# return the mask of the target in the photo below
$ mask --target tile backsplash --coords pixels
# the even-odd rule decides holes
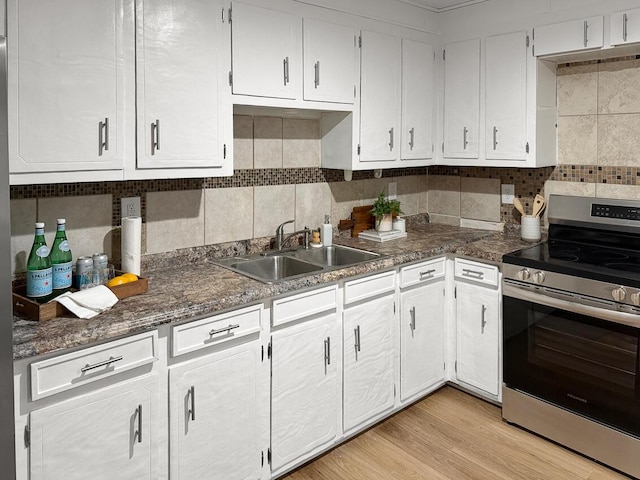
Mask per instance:
[[[118,260],[119,248],[120,198],[140,195],[145,230],[143,252],[156,253],[190,247],[272,236],[278,224],[291,219],[296,221],[286,229],[318,228],[326,214],[330,214],[333,224],[349,216],[353,207],[370,204],[391,180],[397,182],[397,192],[405,215],[429,213],[432,221],[459,225],[461,219],[513,223],[518,221],[512,205],[500,204],[500,184],[514,184],[516,194],[528,208],[538,192],[640,199],[640,58],[633,57],[606,61],[559,65],[557,72],[558,108],[558,166],[537,169],[438,166],[384,170],[382,179],[374,179],[372,171],[354,172],[353,181],[345,182],[341,171],[320,168],[320,126],[317,120],[241,115],[234,115],[234,173],[233,177],[11,186],[12,254],[14,274],[24,271],[33,236],[33,224],[37,219],[47,222],[47,239],[52,240],[56,216],[66,216],[74,257],[103,250]]]

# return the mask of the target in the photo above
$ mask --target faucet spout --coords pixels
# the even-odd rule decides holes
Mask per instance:
[[[290,220],[282,223],[276,228],[275,239],[275,247],[277,250],[281,250],[285,242],[284,239],[284,226],[290,223],[294,223],[295,220]]]

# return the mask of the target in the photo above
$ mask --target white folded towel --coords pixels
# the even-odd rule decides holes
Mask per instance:
[[[84,290],[78,291],[73,293],[67,292],[53,299],[60,303],[73,313],[80,318],[89,319],[109,309],[118,302],[118,298],[110,289],[103,285],[98,286]]]

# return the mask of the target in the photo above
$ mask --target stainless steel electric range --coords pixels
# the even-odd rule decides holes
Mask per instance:
[[[503,257],[503,418],[575,450],[632,476],[640,477],[640,201],[634,201],[551,195],[549,202],[549,240]]]

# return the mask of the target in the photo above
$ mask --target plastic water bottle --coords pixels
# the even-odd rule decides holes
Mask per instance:
[[[52,298],[52,269],[49,256],[49,252],[44,235],[44,223],[38,221],[35,225],[35,235],[33,244],[28,258],[26,275],[27,291],[26,293],[27,297],[39,303],[44,303]]]
[[[57,229],[56,233],[50,254],[50,259],[52,270],[53,295],[56,296],[70,290],[72,283],[72,253],[66,235],[66,219],[57,219]]]

